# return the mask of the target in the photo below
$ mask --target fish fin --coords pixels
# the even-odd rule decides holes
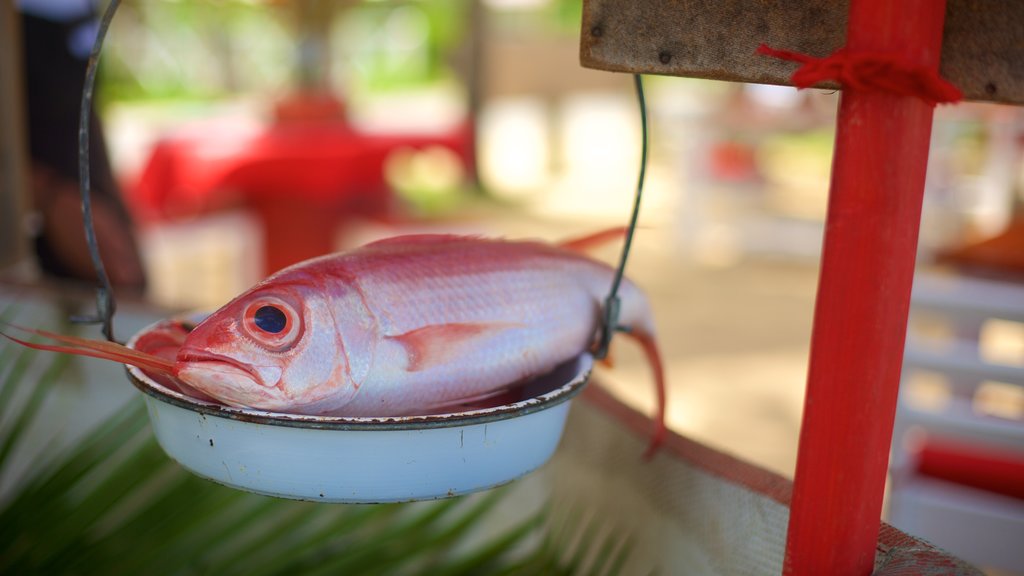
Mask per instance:
[[[39,350],[68,353],[78,355],[110,360],[151,370],[170,375],[174,375],[174,362],[112,342],[98,341],[9,324],[3,324],[16,329],[62,343],[63,345],[44,344],[23,340],[1,331],[0,334],[10,340],[27,347]]]
[[[651,459],[667,435],[667,429],[665,421],[667,399],[663,365],[662,360],[653,335],[636,329],[623,333],[638,342],[644,352],[654,374],[656,387],[657,403],[656,413],[654,417],[654,429],[648,446],[643,456],[647,459]]]
[[[594,249],[601,245],[624,237],[629,228],[621,226],[604,230],[579,237],[564,240],[558,243],[559,247],[575,252],[583,253]]]
[[[423,233],[421,234],[407,234],[385,238],[368,243],[362,248],[376,248],[400,246],[431,245],[463,242],[469,239],[478,239],[480,236],[470,236],[454,234],[439,234]]]
[[[615,365],[615,357],[612,348],[613,341],[609,343],[608,349],[605,354],[605,357],[599,360],[599,363],[606,368],[610,369],[614,369]]]
[[[515,387],[512,385],[507,385],[483,392],[478,394],[452,399],[432,406],[431,409],[435,411],[439,410],[457,408],[461,411],[464,411],[483,408],[489,406],[485,401],[494,399],[510,392]]]
[[[406,350],[409,360],[406,371],[415,372],[449,361],[462,353],[465,347],[471,345],[477,340],[520,325],[513,323],[448,323],[422,327],[400,335],[388,337],[401,344]]]

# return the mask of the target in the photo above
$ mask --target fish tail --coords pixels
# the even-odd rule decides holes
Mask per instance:
[[[656,387],[657,403],[656,413],[654,419],[654,428],[647,448],[643,456],[646,460],[652,458],[659,447],[664,441],[668,431],[665,423],[667,398],[663,365],[661,356],[652,333],[634,329],[624,333],[638,342],[645,354],[654,374]]]
[[[174,363],[166,359],[132,349],[116,343],[93,340],[10,324],[4,324],[15,329],[62,343],[62,345],[30,342],[0,331],[1,335],[12,341],[27,347],[39,350],[66,353],[109,360],[131,365],[169,375],[174,375]]]
[[[575,252],[583,253],[592,250],[601,245],[624,237],[628,229],[626,226],[620,226],[607,229],[580,237],[572,238],[559,242],[558,247]]]

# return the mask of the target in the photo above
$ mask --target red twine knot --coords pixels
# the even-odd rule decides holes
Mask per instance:
[[[791,77],[792,83],[799,88],[807,88],[825,80],[836,80],[845,88],[885,91],[901,95],[918,97],[933,106],[940,103],[953,103],[962,99],[962,93],[957,87],[939,76],[937,72],[925,66],[914,64],[901,55],[890,53],[851,53],[844,46],[826,58],[818,58],[792,51],[775,49],[762,44],[757,48],[757,53],[803,64]]]

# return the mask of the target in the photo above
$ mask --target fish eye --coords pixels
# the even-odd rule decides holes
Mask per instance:
[[[301,316],[295,307],[282,299],[268,295],[255,299],[245,308],[242,321],[245,331],[253,340],[271,350],[280,351],[288,349],[300,339],[303,331],[303,322]]]
[[[277,334],[283,331],[287,324],[287,315],[279,308],[272,305],[265,305],[258,308],[254,314],[254,323],[259,329],[272,334]]]

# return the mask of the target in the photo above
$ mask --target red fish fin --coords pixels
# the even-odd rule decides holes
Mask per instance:
[[[7,325],[28,333],[44,337],[65,344],[57,345],[36,343],[23,340],[2,332],[0,334],[12,341],[27,347],[39,350],[68,353],[78,355],[110,360],[174,376],[174,362],[126,347],[116,343],[92,340],[9,324]]]
[[[464,242],[467,240],[478,239],[480,236],[469,236],[453,234],[435,234],[426,233],[422,234],[409,234],[390,237],[374,241],[363,246],[366,248],[409,247],[419,245],[431,245]]]
[[[142,333],[135,343],[134,350],[145,351],[150,354],[173,361],[176,357],[190,331],[190,327],[179,321],[169,321],[161,323],[154,329]]]
[[[559,242],[557,246],[575,252],[587,252],[609,242],[620,239],[624,237],[628,229],[627,227],[615,227],[581,237],[573,238]]]
[[[408,353],[409,363],[406,369],[410,372],[416,372],[448,361],[460,355],[466,346],[471,346],[476,341],[519,325],[511,323],[449,323],[445,324],[426,326],[400,335],[388,337],[403,345]]]
[[[463,411],[484,408],[492,403],[485,402],[509,393],[513,386],[509,385],[490,390],[479,394],[453,399],[436,405],[431,408],[432,411],[437,411],[449,409],[456,409]]]
[[[612,347],[614,341],[609,343],[608,349],[606,352],[605,357],[600,360],[599,359],[599,363],[606,368],[610,369],[614,369],[615,365],[615,359]]]
[[[656,386],[657,402],[656,414],[654,420],[654,429],[647,449],[644,454],[644,458],[648,459],[652,457],[664,440],[667,434],[667,429],[665,421],[667,399],[663,365],[659,351],[652,335],[635,330],[624,333],[637,341],[643,350],[654,374]]]

